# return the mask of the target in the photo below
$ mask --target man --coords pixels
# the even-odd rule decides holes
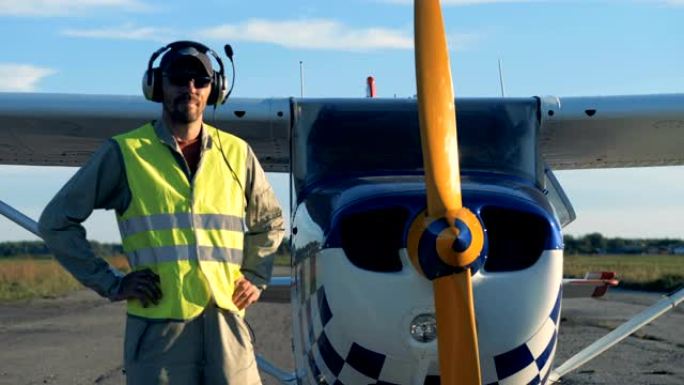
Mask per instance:
[[[218,55],[204,45],[192,42],[175,42],[156,52],[150,60],[142,88],[148,99],[162,103],[161,118],[106,142],[49,203],[40,219],[40,232],[60,263],[83,284],[111,300],[127,300],[128,310],[124,348],[124,363],[128,384],[260,384],[249,328],[243,320],[244,309],[257,301],[271,274],[273,254],[282,239],[283,221],[281,210],[262,169],[247,143],[202,122],[206,104],[218,105],[226,96],[223,66]],[[133,271],[125,275],[116,271],[91,251],[81,223],[97,208],[115,209],[124,247]],[[208,53],[214,56],[221,68],[220,74],[214,71]],[[154,59],[165,51],[158,68],[152,68]],[[243,223],[250,229],[243,233]]]

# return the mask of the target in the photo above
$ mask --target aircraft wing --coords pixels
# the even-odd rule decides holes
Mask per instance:
[[[563,169],[606,168],[680,165],[684,163],[684,94],[657,95],[586,97],[570,97],[564,98],[548,97],[540,98],[541,128],[539,141],[541,150],[546,161],[554,170]]]
[[[150,102],[141,97],[127,96],[55,94],[18,93],[0,93],[0,164],[80,166],[103,141],[119,133],[128,131],[160,116],[161,105]],[[285,172],[289,170],[290,104],[289,99],[231,99],[228,103],[213,110],[210,106],[205,112],[205,121],[218,128],[235,134],[249,142],[266,171]]]
[[[547,163],[554,169],[599,168],[680,165],[684,163],[684,94],[628,96],[540,98],[540,149]],[[17,93],[0,93],[0,164],[49,165],[80,166],[103,141],[118,133],[132,129],[159,116],[161,106],[133,96]],[[267,171],[288,172],[290,139],[293,116],[290,100],[286,98],[254,99],[235,98],[214,112],[210,107],[205,113],[205,120],[219,128],[235,134],[248,141]]]

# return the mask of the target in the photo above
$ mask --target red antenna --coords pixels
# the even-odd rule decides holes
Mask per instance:
[[[376,89],[375,80],[373,76],[368,76],[367,79],[367,95],[365,95],[369,98],[374,98],[376,95]]]

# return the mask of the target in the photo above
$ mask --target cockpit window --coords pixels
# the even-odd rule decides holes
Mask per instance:
[[[576,219],[576,214],[572,205],[569,199],[560,185],[549,166],[545,166],[544,185],[544,192],[552,206],[555,214],[562,228],[565,227]]]
[[[295,107],[297,120],[294,130],[293,172],[298,201],[304,200],[307,191],[326,181],[362,176],[401,175],[423,175],[423,166],[416,100],[378,100],[368,104],[350,100],[315,101],[298,101]],[[505,174],[525,179],[539,187],[543,182],[543,168],[536,147],[539,124],[537,116],[539,102],[534,98],[506,99],[468,99],[456,102],[461,166],[462,172],[481,172]]]

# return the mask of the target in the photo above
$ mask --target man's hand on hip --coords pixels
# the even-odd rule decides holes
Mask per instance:
[[[162,296],[160,285],[160,280],[159,276],[149,269],[134,271],[123,277],[120,285],[119,292],[116,298],[120,300],[125,299],[136,299],[140,300],[143,306],[146,307],[151,304],[157,305]]]
[[[245,309],[252,304],[258,301],[261,293],[261,290],[244,277],[242,277],[235,281],[235,289],[232,298],[233,301],[239,310]]]

